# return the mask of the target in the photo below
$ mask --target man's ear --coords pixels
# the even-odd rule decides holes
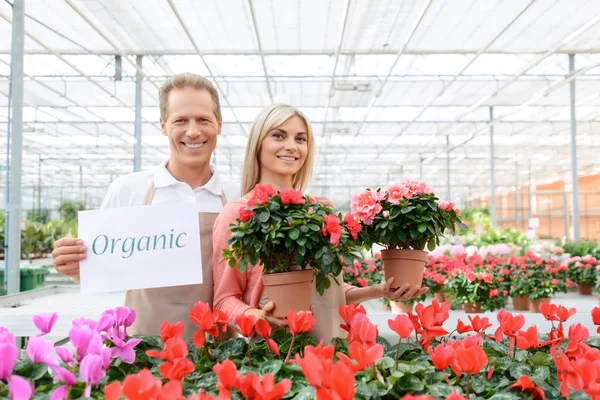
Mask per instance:
[[[164,136],[167,136],[166,123],[161,116],[160,121],[161,130]]]

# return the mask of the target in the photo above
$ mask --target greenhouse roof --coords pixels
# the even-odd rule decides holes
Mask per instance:
[[[115,177],[133,171],[136,74],[143,77],[142,114],[142,168],[152,167],[168,156],[168,142],[160,133],[157,91],[168,75],[188,71],[205,75],[217,83],[222,99],[224,127],[214,159],[221,172],[238,180],[250,125],[258,110],[274,101],[297,105],[313,121],[318,149],[317,166],[310,191],[342,202],[360,188],[382,186],[407,176],[428,181],[442,197],[457,200],[488,191],[490,178],[490,130],[494,129],[496,184],[505,188],[564,178],[570,169],[570,82],[575,82],[578,158],[580,173],[593,173],[600,165],[596,154],[600,145],[600,2],[596,0],[278,0],[230,0],[208,1],[172,0],[26,0],[26,10],[23,187],[98,187],[97,198]],[[11,6],[9,0],[0,1],[0,154],[5,160],[11,45]],[[451,194],[447,194],[447,167],[449,157]],[[135,67],[137,55],[143,56],[141,69]],[[569,55],[574,54],[574,67],[570,72]],[[4,172],[0,177],[0,185],[7,183]]]

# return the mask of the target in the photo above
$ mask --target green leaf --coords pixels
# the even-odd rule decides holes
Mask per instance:
[[[246,353],[247,349],[247,344],[244,338],[237,338],[228,340],[219,344],[217,348],[213,350],[213,355],[221,361],[225,359],[232,359],[236,357],[242,356]]]
[[[445,383],[437,383],[432,385],[428,385],[427,388],[428,394],[437,399],[442,398],[440,399],[444,399],[447,397],[452,393],[452,389]]]
[[[539,366],[541,367],[534,368],[534,372],[531,378],[538,385],[544,382],[549,377],[550,373],[549,368],[546,366]]]
[[[306,386],[298,392],[297,393],[293,398],[296,400],[314,400],[316,395],[315,390],[312,386]]]
[[[262,376],[268,373],[273,373],[271,374],[275,375],[280,371],[283,364],[284,363],[280,360],[272,360],[264,362],[260,365],[259,370],[260,375]]]
[[[551,365],[552,363],[552,357],[548,354],[541,351],[539,351],[532,357],[531,357],[529,361],[535,366],[540,366]]]
[[[503,392],[501,393],[497,393],[493,395],[488,399],[490,400],[519,400],[520,398],[516,393],[508,392]]]
[[[487,381],[480,375],[476,375],[471,377],[470,383],[472,388],[475,393],[479,394],[483,393],[486,389],[486,385]]]
[[[515,364],[511,365],[510,370],[510,375],[515,379],[519,379],[519,377],[523,375],[527,375],[527,376],[531,375],[531,367],[527,364],[519,363],[521,364]]]
[[[268,221],[270,217],[270,213],[268,209],[266,209],[258,215],[259,221],[263,223],[267,222]]]
[[[307,224],[308,228],[316,232],[317,232],[321,229],[318,225],[314,224]]]
[[[289,234],[289,237],[294,240],[298,239],[298,238],[300,235],[300,230],[295,228],[291,230]]]
[[[307,237],[305,236],[300,236],[296,241],[299,246],[303,246],[305,245],[307,241]]]
[[[45,364],[34,363],[28,359],[18,361],[14,368],[14,374],[28,378],[32,380],[38,380],[48,372],[48,368]]]
[[[424,233],[427,229],[427,225],[424,223],[420,223],[417,228],[420,233]]]
[[[416,208],[413,206],[408,206],[410,207],[405,207],[401,209],[401,213],[404,214],[406,214],[410,212]]]
[[[309,230],[308,226],[306,225],[300,225],[299,228],[302,233],[307,233]]]
[[[334,257],[335,256],[331,253],[326,253],[324,254],[323,255],[323,263],[326,265],[331,265],[333,261]]]
[[[419,234],[418,230],[414,228],[410,228],[409,233],[410,231],[410,234],[413,239],[417,239],[419,235]]]

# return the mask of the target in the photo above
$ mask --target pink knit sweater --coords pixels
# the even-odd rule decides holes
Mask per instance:
[[[231,268],[227,262],[219,263],[222,258],[223,249],[229,248],[228,241],[231,234],[229,226],[234,223],[239,216],[239,209],[246,206],[247,201],[241,199],[234,201],[228,202],[221,211],[215,222],[213,229],[213,261],[212,265],[213,271],[214,289],[213,300],[214,308],[228,313],[230,327],[237,328],[235,318],[250,308],[257,308],[264,289],[262,278],[262,266],[254,266],[241,273],[235,268]],[[344,289],[346,293],[355,287],[344,282]]]

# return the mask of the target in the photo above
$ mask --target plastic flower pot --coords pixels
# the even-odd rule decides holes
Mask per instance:
[[[538,313],[540,312],[539,308],[542,303],[550,303],[551,299],[549,298],[539,298],[537,299],[529,299],[529,311],[533,313]]]
[[[24,267],[20,269],[20,292],[22,292],[36,289],[44,286],[46,277],[49,273],[49,270],[47,268],[39,267]],[[4,281],[4,270],[0,268],[0,281]],[[0,287],[0,295],[6,295],[6,291]]]
[[[529,308],[529,297],[527,296],[517,296],[512,299],[513,303],[513,309],[516,310],[521,310],[521,311],[530,309]]]
[[[302,311],[310,311],[312,300],[312,283],[315,272],[311,269],[302,270],[282,273],[263,274],[262,278],[267,296],[275,305],[272,315],[276,317],[286,317],[289,310]]]
[[[465,313],[483,313],[483,312],[480,301],[476,303],[465,303],[464,306]]]
[[[386,249],[381,252],[383,263],[385,277],[386,281],[393,277],[394,279],[392,285],[394,289],[398,288],[407,283],[413,286],[421,287],[423,278],[423,274],[428,257],[428,253],[420,250],[402,249]]]
[[[405,303],[398,301],[399,302],[395,302],[391,301],[390,304],[391,309],[392,313],[396,314],[405,313],[409,313],[413,311],[413,309],[414,303]]]
[[[577,290],[579,294],[584,295],[592,295],[593,289],[593,285],[588,285],[590,284],[584,285],[577,284]]]
[[[436,292],[434,295],[434,299],[439,303],[441,303],[449,301],[450,297],[449,293],[444,291],[440,292]]]

